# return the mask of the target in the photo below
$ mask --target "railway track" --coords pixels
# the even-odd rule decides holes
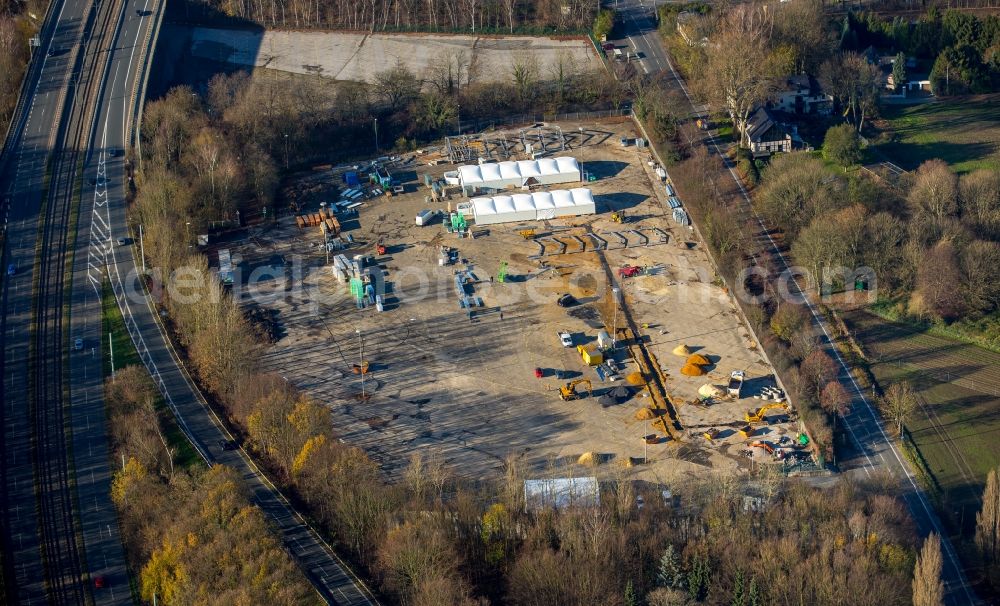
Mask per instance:
[[[32,432],[31,444],[38,522],[46,591],[50,602],[61,604],[87,604],[90,599],[83,553],[82,536],[75,505],[75,485],[69,453],[70,432],[66,412],[68,401],[64,387],[64,365],[69,339],[63,329],[67,299],[65,288],[75,230],[74,202],[79,192],[79,180],[93,120],[93,112],[107,55],[103,50],[113,36],[112,20],[120,13],[121,3],[113,2],[92,6],[87,26],[94,37],[76,58],[66,97],[67,120],[56,141],[54,156],[50,162],[50,185],[40,214],[30,324],[28,390],[29,415]]]

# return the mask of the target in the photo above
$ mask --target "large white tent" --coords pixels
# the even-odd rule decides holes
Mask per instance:
[[[561,190],[524,194],[502,195],[489,198],[473,198],[471,202],[476,225],[484,225],[511,222],[553,219],[559,217],[587,215],[597,213],[591,190],[586,188],[577,188],[570,190]]]
[[[477,165],[466,165],[458,168],[460,185],[465,189],[502,189],[537,184],[555,184],[581,181],[581,172],[579,164],[574,157],[558,157],[519,161],[508,161],[496,163],[485,163]]]

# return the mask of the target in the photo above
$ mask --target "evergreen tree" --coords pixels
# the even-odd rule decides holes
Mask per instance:
[[[638,602],[637,597],[632,580],[630,578],[626,584],[624,596],[624,606],[638,606]]]
[[[756,580],[756,577],[752,577],[748,589],[746,606],[762,606],[762,601]]]
[[[681,588],[683,584],[683,574],[679,565],[678,558],[673,545],[669,544],[660,559],[656,582],[658,586],[675,589]]]
[[[738,570],[734,579],[734,583],[733,596],[731,602],[731,606],[745,606],[746,602],[746,597],[745,577],[742,570]]]
[[[906,68],[906,55],[900,51],[894,59],[892,72],[894,91],[899,92],[905,85],[907,79]]]

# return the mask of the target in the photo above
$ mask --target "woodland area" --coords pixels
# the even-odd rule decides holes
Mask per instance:
[[[597,12],[597,2],[581,0],[374,0],[367,2],[353,2],[346,0],[271,0],[267,3],[242,0],[202,0],[190,3],[188,11],[190,17],[213,21],[234,19],[267,27],[315,28],[378,31],[421,31],[459,33],[512,33],[579,34],[588,31]]]
[[[35,35],[46,12],[47,3],[43,0],[27,0],[23,2],[16,0],[5,0],[0,6],[0,133],[5,133],[18,99],[21,83],[26,71],[30,55],[28,40]],[[37,19],[31,18],[32,13]]]

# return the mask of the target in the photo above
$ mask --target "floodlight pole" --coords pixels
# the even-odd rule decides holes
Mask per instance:
[[[613,330],[613,332],[611,336],[612,340],[612,349],[616,348],[617,330],[618,297],[620,291],[617,287],[613,287],[612,290],[614,302]]]

